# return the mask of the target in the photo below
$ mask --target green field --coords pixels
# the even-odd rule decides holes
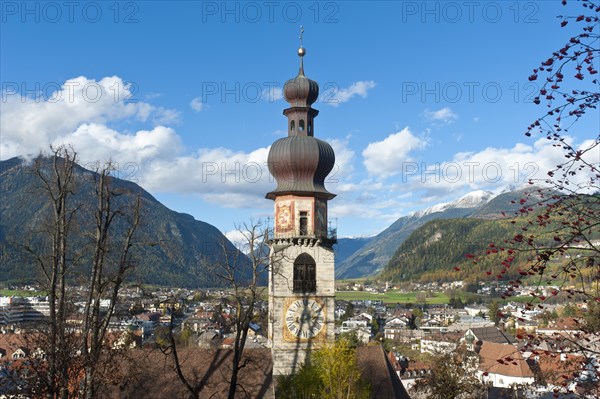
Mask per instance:
[[[444,304],[448,303],[450,298],[445,293],[434,293],[432,297],[424,298],[420,296],[418,300],[416,292],[401,293],[397,292],[388,292],[383,294],[360,291],[336,291],[335,298],[339,300],[383,300],[383,302],[387,304],[403,303],[409,303],[420,304],[424,303],[431,304]]]
[[[425,303],[430,305],[445,304],[449,303],[450,297],[444,293],[434,293],[432,297],[427,297],[424,303],[424,293],[410,292],[403,293],[395,292],[388,292],[384,294],[375,293],[360,291],[336,291],[335,298],[338,300],[382,300],[386,304],[394,304],[399,303],[403,304],[410,303],[417,305],[421,305]],[[467,294],[463,292],[457,292],[456,295],[461,297],[461,300],[465,301],[467,296],[470,296],[472,301],[474,296],[485,302],[493,300],[497,300],[502,303],[513,302],[528,302],[532,301],[532,296],[517,297],[513,297],[505,299],[501,299],[497,297],[483,297],[472,294]],[[533,303],[538,303],[539,299],[533,297]],[[419,293],[419,299],[416,298]]]
[[[0,296],[6,296],[25,297],[40,296],[44,296],[47,294],[46,293],[39,291],[16,290],[3,289],[0,289]]]

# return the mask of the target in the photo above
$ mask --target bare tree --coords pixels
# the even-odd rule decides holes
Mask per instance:
[[[410,391],[412,398],[432,398],[436,399],[457,398],[470,399],[487,398],[486,390],[484,385],[477,377],[473,368],[469,366],[469,354],[464,346],[458,346],[456,350],[449,352],[443,352],[437,353],[432,356],[432,367],[430,373],[416,380]]]
[[[250,265],[245,262],[240,251],[228,249],[223,241],[222,248],[225,257],[215,265],[215,273],[232,288],[236,312],[235,319],[235,327],[236,327],[229,393],[227,398],[234,399],[238,386],[238,372],[248,364],[242,361],[242,357],[244,350],[250,324],[254,317],[257,303],[266,291],[267,287],[261,284],[268,271],[269,263],[268,230],[262,227],[260,223],[250,224],[245,224],[237,229],[243,237],[240,248],[250,259]]]
[[[140,198],[132,198],[113,186],[113,163],[107,162],[103,168],[91,173],[77,165],[77,153],[70,147],[62,146],[51,149],[50,157],[40,156],[34,161],[33,172],[41,184],[42,194],[47,197],[50,210],[49,223],[25,245],[25,250],[36,259],[43,277],[42,286],[48,293],[49,308],[49,324],[32,344],[38,346],[46,355],[29,364],[36,372],[36,383],[29,385],[32,393],[50,398],[97,398],[96,388],[100,385],[98,374],[102,361],[108,361],[107,330],[117,302],[119,291],[128,271],[133,267],[132,254],[135,233],[140,221]],[[81,269],[89,273],[89,278],[83,289],[84,308],[82,313],[76,309],[69,285],[76,281]],[[80,327],[69,324],[69,318],[75,314],[83,320]],[[97,204],[86,203],[92,197]],[[100,309],[103,301],[107,304],[106,309]],[[94,182],[86,182],[85,178],[92,178]],[[91,197],[85,191],[92,189]],[[118,231],[125,231],[122,237]]]
[[[44,387],[39,387],[39,392],[43,392],[48,398],[68,398],[68,361],[66,327],[67,306],[68,302],[66,292],[67,275],[75,260],[69,245],[72,237],[72,232],[78,207],[73,205],[72,197],[75,189],[75,171],[77,155],[71,148],[65,147],[51,148],[52,156],[50,165],[45,157],[40,156],[35,161],[33,171],[41,183],[42,189],[47,196],[50,204],[51,216],[46,230],[50,243],[46,251],[41,251],[30,243],[25,246],[26,250],[35,257],[44,277],[43,286],[48,291],[49,311],[49,320],[47,334],[46,352],[47,356],[47,371]]]
[[[112,178],[110,174],[113,170],[113,164],[109,161],[103,168],[93,175],[95,179],[95,196],[97,203],[94,211],[95,233],[94,231],[92,264],[89,280],[83,317],[81,353],[83,357],[84,377],[81,394],[81,398],[94,398],[98,384],[97,378],[97,367],[103,353],[107,348],[105,342],[106,335],[110,320],[114,313],[118,298],[119,291],[128,271],[133,268],[135,264],[132,260],[132,248],[134,244],[134,235],[140,221],[140,197],[135,198],[135,202],[131,205],[126,202],[120,206],[114,203],[123,193],[111,186]],[[127,226],[124,237],[117,237],[114,231],[118,218],[127,218]],[[101,303],[104,300],[108,302],[105,312],[101,313]]]
[[[228,398],[233,399],[240,391],[244,392],[244,387],[239,382],[238,376],[240,371],[248,365],[248,360],[243,357],[250,324],[255,320],[257,310],[256,306],[266,292],[267,288],[264,284],[269,264],[268,230],[260,223],[250,223],[236,227],[242,237],[237,248],[233,247],[229,241],[223,240],[220,245],[217,260],[208,260],[208,270],[216,275],[226,289],[231,291],[230,299],[235,310],[235,314],[233,322],[235,327],[232,362],[228,371],[229,385]],[[182,363],[177,350],[176,340],[173,335],[173,322],[167,338],[168,345],[162,350],[169,355],[173,362],[173,368],[181,383],[185,386],[190,398],[199,398],[203,388],[202,382],[186,376],[182,368]]]

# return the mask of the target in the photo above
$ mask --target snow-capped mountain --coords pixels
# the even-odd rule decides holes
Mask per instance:
[[[442,212],[454,208],[475,208],[488,202],[500,194],[489,191],[477,190],[467,194],[454,201],[436,204],[423,210],[412,213],[412,216],[421,217],[434,213]]]
[[[336,278],[357,278],[377,274],[388,262],[396,250],[410,235],[414,231],[427,222],[434,219],[469,218],[475,218],[494,219],[503,217],[503,214],[510,214],[518,210],[518,200],[515,205],[512,200],[521,198],[525,190],[531,190],[536,188],[528,185],[517,189],[513,186],[505,186],[493,191],[478,190],[469,193],[453,201],[437,204],[398,219],[392,225],[376,236],[367,238],[361,238],[359,242],[349,238],[340,239],[336,253]]]

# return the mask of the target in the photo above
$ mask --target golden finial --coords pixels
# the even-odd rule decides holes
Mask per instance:
[[[302,25],[300,28],[300,34],[299,38],[300,42],[300,46],[298,50],[298,54],[301,58],[302,57],[306,54],[306,50],[303,47],[303,37],[304,29]]]

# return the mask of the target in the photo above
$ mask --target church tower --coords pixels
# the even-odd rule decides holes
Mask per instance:
[[[291,106],[282,112],[287,118],[287,137],[274,141],[268,156],[268,167],[278,186],[265,197],[274,200],[274,231],[270,239],[271,259],[269,278],[269,335],[272,345],[273,375],[290,374],[298,370],[309,350],[334,340],[334,253],[332,247],[336,240],[336,234],[328,226],[328,201],[336,196],[325,189],[324,181],[334,166],[335,157],[332,147],[327,143],[314,137],[315,128],[314,121],[319,112],[310,106],[317,100],[319,92],[318,84],[304,75],[303,61],[306,52],[301,43],[299,50],[300,64],[298,75],[284,84],[284,98]]]

